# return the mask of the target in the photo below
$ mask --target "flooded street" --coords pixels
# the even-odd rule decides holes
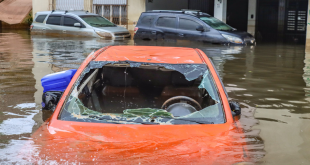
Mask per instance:
[[[0,35],[0,163],[8,164],[16,162],[23,164],[28,161],[18,157],[18,153],[27,146],[32,145],[31,135],[43,124],[43,118],[51,114],[42,114],[41,107],[42,95],[41,78],[48,74],[73,68],[77,69],[90,52],[109,45],[142,45],[175,46],[199,48],[209,56],[216,66],[231,99],[239,102],[242,106],[242,115],[240,120],[245,129],[248,148],[253,161],[258,164],[310,164],[310,137],[310,53],[305,53],[305,47],[300,45],[266,44],[259,44],[255,47],[251,46],[246,47],[214,45],[201,43],[166,41],[135,41],[131,40],[119,41],[101,40],[97,38],[58,38],[42,36],[31,36],[28,31],[3,31]],[[32,153],[36,146],[32,146],[27,152]]]

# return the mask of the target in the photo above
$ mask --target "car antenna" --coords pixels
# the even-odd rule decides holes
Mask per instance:
[[[88,12],[89,11],[84,12],[87,14]]]
[[[52,10],[52,12],[50,13],[52,13],[56,10]]]
[[[65,14],[68,12],[66,9]]]

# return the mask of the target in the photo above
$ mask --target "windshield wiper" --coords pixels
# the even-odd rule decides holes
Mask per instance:
[[[93,23],[89,23],[92,25],[94,25],[98,27],[104,27],[103,24]]]
[[[96,116],[90,116],[88,117],[100,120],[107,120],[114,121],[111,123],[118,124],[125,124],[121,122],[127,122],[138,123],[146,125],[159,125],[159,123],[150,122],[138,121],[130,120],[118,119],[114,119],[109,116],[104,116],[100,117]]]
[[[199,121],[195,120],[183,119],[169,118],[162,117],[160,118],[173,120],[182,121],[193,122],[199,124],[215,124],[213,122],[205,121]]]

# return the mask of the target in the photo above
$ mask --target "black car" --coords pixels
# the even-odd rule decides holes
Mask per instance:
[[[235,44],[246,45],[250,44],[252,45],[256,43],[254,37],[250,34],[246,32],[240,31],[207,14],[202,12],[196,11],[172,11],[154,10],[142,13],[137,24],[135,28],[135,32],[134,39],[147,39],[156,40],[160,39],[187,40],[195,40],[213,43],[224,44]]]

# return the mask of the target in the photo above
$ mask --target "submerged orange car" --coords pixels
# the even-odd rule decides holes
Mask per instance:
[[[78,70],[68,71],[45,76],[41,81],[44,88],[43,101],[43,107],[54,111],[53,115],[33,135],[34,146],[36,146],[36,153],[28,157],[29,161],[35,162],[39,164],[54,163],[67,164],[161,164],[231,164],[249,161],[248,151],[245,147],[244,136],[238,122],[234,117],[240,115],[240,108],[237,103],[228,101],[224,87],[211,61],[200,49],[187,48],[140,46],[109,46],[92,53],[87,57]]]

